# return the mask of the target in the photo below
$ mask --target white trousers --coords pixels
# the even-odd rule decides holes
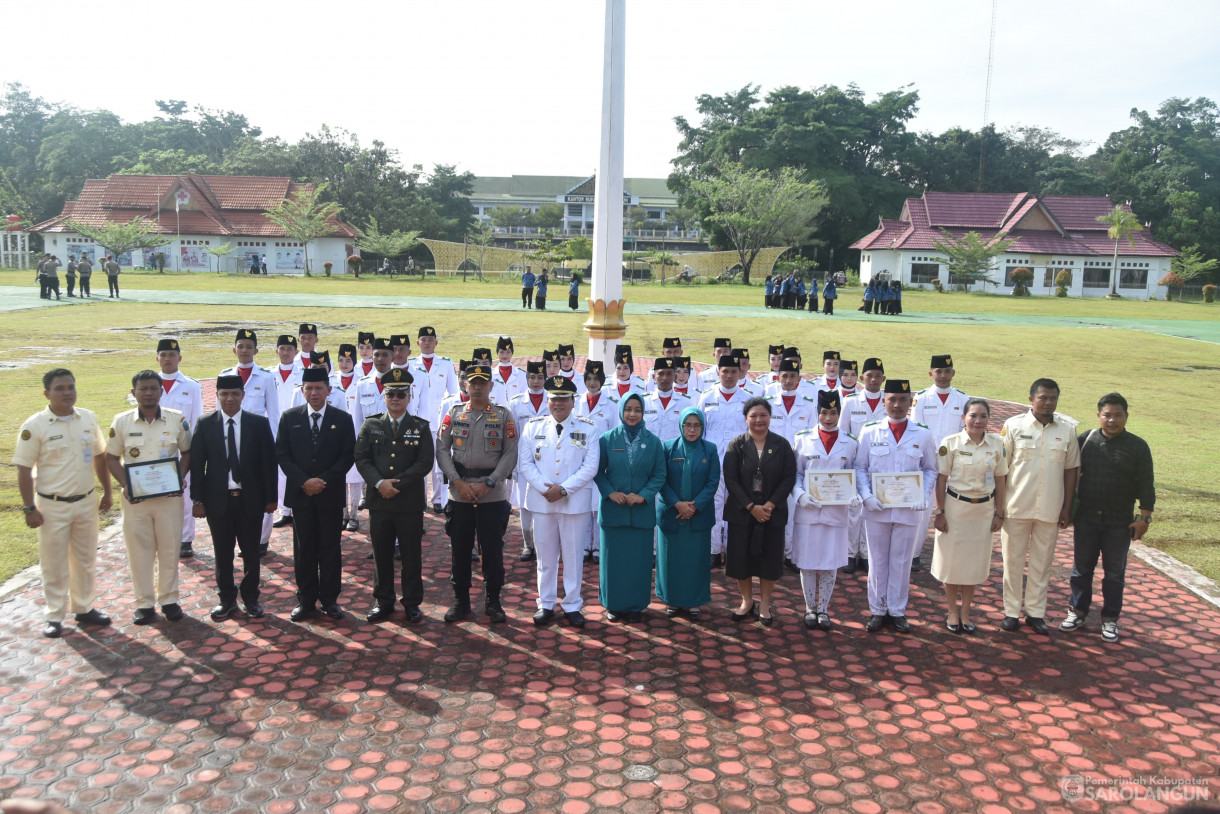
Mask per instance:
[[[430,504],[444,507],[448,500],[448,489],[443,479],[443,473],[435,463],[430,476],[431,491]]]
[[[195,518],[192,512],[193,503],[192,498],[189,474],[184,479],[184,490],[183,494],[184,512],[184,517],[182,530],[182,534],[180,542],[189,542],[193,543],[196,533],[196,527]]]
[[[867,548],[862,506],[858,505],[853,507],[849,503],[848,510],[849,517],[848,538],[848,553],[849,557],[861,556],[867,559]]]
[[[868,597],[871,614],[877,615],[904,616],[909,596],[911,561],[916,545],[916,540],[922,541],[924,529],[913,525],[871,521],[866,516],[865,521],[870,568],[868,578]]]
[[[713,555],[724,553],[725,547],[726,524],[723,518],[724,507],[727,497],[727,490],[722,475],[714,497],[714,511],[715,521],[711,531],[710,550]]]
[[[286,476],[282,469],[277,470],[278,502],[279,516],[284,517],[291,516],[292,510],[287,507],[284,502],[286,486]]]
[[[92,610],[96,595],[96,559],[98,544],[98,498],[96,493],[73,503],[50,501],[35,495],[35,503],[45,520],[37,531],[40,564],[45,602],[44,618],[50,622],[62,622],[69,611],[79,614]]]
[[[583,605],[581,594],[583,575],[583,554],[584,544],[590,533],[589,524],[592,516],[588,511],[577,514],[545,513],[533,513],[534,544],[537,554],[538,609],[553,609],[558,602],[557,589],[560,561],[563,565],[564,598],[560,604],[564,612],[579,611]]]
[[[794,552],[793,543],[793,537],[794,521],[796,510],[796,494],[791,492],[787,500],[788,518],[785,528],[785,559],[791,560]]]

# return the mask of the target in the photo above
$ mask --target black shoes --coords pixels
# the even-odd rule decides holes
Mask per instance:
[[[58,638],[62,636],[62,626],[61,622],[47,621],[42,630],[42,635],[47,638]]]
[[[847,575],[854,574],[859,568],[858,564],[859,558],[854,556],[849,558],[849,561],[847,565],[839,569],[839,573]]]
[[[565,612],[565,618],[568,623],[574,627],[579,628],[583,628],[586,622],[585,618],[580,611]]]
[[[445,623],[451,623],[459,621],[470,615],[472,611],[469,600],[458,599],[449,609],[444,616]]]
[[[866,630],[871,633],[879,632],[884,626],[886,617],[882,615],[873,614],[866,625]]]
[[[284,515],[272,522],[273,528],[283,528],[292,524],[292,520],[291,515]]]
[[[1043,618],[1035,617],[1026,617],[1026,624],[1036,633],[1044,635],[1049,635],[1050,631]]]
[[[190,558],[194,556],[193,543],[188,541],[184,541],[181,543],[180,554],[180,558]]]
[[[791,559],[786,557],[784,561],[784,567],[791,573],[795,574],[799,574],[800,570],[796,565]]]
[[[626,619],[626,614],[615,611],[608,611],[607,616],[608,621],[617,623]]]
[[[417,624],[423,621],[424,616],[418,605],[405,605],[404,608],[408,623],[413,624]]]
[[[183,618],[184,614],[179,604],[175,603],[162,605],[161,609],[167,620],[173,622],[177,622]]]
[[[974,635],[976,632],[976,626],[972,623],[965,622],[961,623],[961,631],[968,635]]]
[[[711,555],[711,569],[720,569],[724,567],[723,554],[718,553]]]
[[[746,613],[739,613],[735,611],[730,614],[731,621],[740,622],[752,616],[757,615],[757,602],[754,602],[751,608]]]
[[[269,542],[260,543],[259,550],[259,555],[260,559],[268,556],[269,550]]]
[[[220,621],[230,616],[236,610],[237,606],[236,602],[222,603],[213,608],[210,613],[211,620]]]
[[[959,623],[951,623],[946,620],[946,627],[951,633],[958,634],[962,634],[962,625]]]
[[[536,560],[536,554],[535,549],[531,546],[526,545],[523,548],[521,553],[518,558],[518,562],[531,562]]]
[[[75,620],[78,625],[91,625],[106,626],[111,624],[111,620],[109,616],[95,609],[92,609],[85,614],[75,614]]]
[[[316,609],[312,604],[308,606],[302,604],[295,607],[290,615],[290,620],[294,622],[302,621],[310,618],[315,615]]]
[[[921,559],[921,557],[917,556],[912,560],[911,569],[911,573],[917,573],[923,570]]]
[[[758,615],[758,619],[761,624],[766,627],[772,627],[775,621],[773,608],[772,613],[767,616],[762,616],[760,612]]]
[[[818,621],[817,614],[808,611],[803,618],[803,623],[807,629],[818,629]]]
[[[536,626],[541,627],[550,623],[555,618],[555,611],[552,609],[539,609],[533,617],[533,622]]]
[[[156,614],[153,608],[138,608],[133,618],[134,625],[148,625],[153,623],[156,618]]]
[[[1018,630],[1020,622],[1017,617],[1005,616],[1001,623],[1001,627],[1004,631],[1011,632]]]
[[[378,623],[390,617],[393,613],[393,607],[388,607],[375,606],[367,615],[366,620],[371,623]]]
[[[344,613],[340,607],[335,603],[331,603],[322,606],[323,613],[328,617],[332,619],[341,619],[344,617]]]
[[[909,633],[911,630],[911,626],[904,616],[899,616],[897,617],[890,617],[894,628],[898,633]]]
[[[498,599],[487,598],[484,610],[492,623],[501,623],[506,622],[507,618],[505,613]]]
[[[262,618],[266,616],[264,608],[257,602],[248,602],[245,606],[245,613],[251,618]]]

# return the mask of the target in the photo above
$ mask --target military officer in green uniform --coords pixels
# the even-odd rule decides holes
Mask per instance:
[[[476,351],[475,358],[466,368],[468,402],[453,405],[442,418],[437,434],[436,460],[448,484],[448,502],[445,508],[447,533],[451,541],[452,582],[456,601],[444,617],[446,622],[457,622],[471,613],[470,597],[472,556],[476,534],[482,554],[482,570],[486,589],[485,611],[491,622],[503,622],[507,619],[500,602],[500,592],[504,582],[503,541],[510,514],[508,479],[517,464],[517,431],[512,413],[507,407],[489,402],[491,383],[491,361]]]
[[[417,623],[424,619],[420,607],[423,597],[421,546],[425,503],[425,479],[433,467],[434,446],[428,421],[407,413],[413,377],[409,371],[396,367],[382,375],[386,412],[366,419],[360,429],[355,446],[355,465],[368,487],[367,499],[374,564],[374,606],[367,616],[369,622],[378,622],[392,615],[395,601],[394,574],[395,544],[401,549],[401,579],[402,599],[408,622]]]

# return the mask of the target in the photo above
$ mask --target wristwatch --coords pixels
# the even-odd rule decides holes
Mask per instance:
[[[487,477],[484,482],[490,488],[495,488],[496,484],[495,480],[491,477]]]
[[[938,509],[935,509],[932,513],[933,516],[937,516],[941,515],[945,513],[945,510],[942,508]]]
[[[33,505],[21,506],[22,513],[27,515],[37,510],[35,505]]]
[[[568,492],[565,488],[561,486],[561,496],[566,497],[568,496]]]
[[[1143,522],[1146,524],[1150,524],[1154,521],[1152,515],[1140,515],[1136,517],[1136,522]]]

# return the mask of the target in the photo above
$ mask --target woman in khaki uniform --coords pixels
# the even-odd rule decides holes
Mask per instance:
[[[987,432],[990,415],[989,405],[984,399],[972,398],[965,405],[965,429],[944,439],[938,451],[938,475],[935,492],[934,526],[936,530],[931,575],[944,584],[947,611],[946,626],[952,632],[974,634],[975,627],[969,618],[975,587],[986,581],[990,571],[993,534],[1001,529],[1008,467],[1003,442],[999,435]]]

